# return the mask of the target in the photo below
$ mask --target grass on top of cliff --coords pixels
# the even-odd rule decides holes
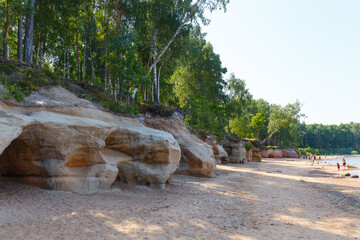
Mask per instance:
[[[25,100],[25,96],[29,94],[33,91],[37,91],[39,87],[48,86],[53,86],[61,84],[61,78],[52,73],[50,69],[43,69],[26,63],[21,61],[11,61],[0,59],[0,83],[5,86],[5,90],[2,95],[3,100],[7,100],[13,97],[18,101],[22,101]]]
[[[38,91],[40,87],[52,86],[56,86],[58,85],[77,95],[79,98],[83,98],[106,108],[110,111],[114,113],[129,115],[135,115],[139,114],[139,105],[124,104],[119,101],[114,100],[114,98],[111,94],[107,92],[101,87],[92,85],[88,83],[83,83],[65,79],[52,72],[49,68],[43,68],[17,60],[18,61],[13,61],[2,59],[0,59],[0,84],[5,86],[5,89],[0,90],[0,97],[4,100],[9,100],[13,98],[20,102],[26,100],[26,96],[30,94],[34,91]]]

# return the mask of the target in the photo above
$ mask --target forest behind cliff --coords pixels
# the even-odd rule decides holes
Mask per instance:
[[[282,106],[271,104],[262,99],[254,99],[246,86],[245,81],[232,74],[226,79],[224,74],[228,71],[222,65],[219,54],[215,53],[211,43],[207,42],[200,26],[210,24],[206,14],[213,11],[225,10],[229,0],[146,0],[77,0],[2,0],[0,4],[0,56],[4,59],[23,61],[38,66],[42,73],[52,74],[79,84],[88,84],[101,88],[105,93],[101,100],[104,106],[115,112],[128,112],[137,114],[143,105],[161,105],[181,109],[185,116],[185,123],[200,135],[211,134],[217,136],[219,140],[229,136],[237,136],[241,138],[257,138],[265,145],[275,145],[320,148],[326,149],[335,148],[359,148],[360,130],[359,124],[352,123],[337,126],[307,125],[301,122],[301,103],[297,102]],[[0,67],[0,80],[6,87],[9,95],[21,98],[36,88],[32,83],[36,74],[22,70],[20,74],[7,62],[1,62]]]

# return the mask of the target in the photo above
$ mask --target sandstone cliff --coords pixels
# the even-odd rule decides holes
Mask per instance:
[[[263,158],[300,158],[301,156],[301,155],[297,149],[292,147],[288,147],[286,148],[269,148],[263,149],[261,150],[261,154]]]
[[[246,154],[246,150],[243,142],[225,141],[222,145],[225,150],[228,154],[228,161],[231,163],[246,163],[247,161]]]
[[[153,187],[163,188],[165,183],[170,181],[173,174],[178,167],[180,159],[180,147],[171,134],[146,127],[135,118],[116,116],[98,108],[88,101],[80,99],[61,87],[53,87],[49,88],[43,88],[29,96],[25,102],[7,101],[0,101],[0,178],[20,181],[24,183],[36,185],[44,188],[82,193],[90,192],[100,188],[108,189],[117,177],[128,183],[147,184]]]
[[[215,168],[216,163],[212,147],[208,144],[202,141],[197,137],[189,132],[184,123],[181,115],[176,112],[170,117],[157,117],[157,118],[145,116],[142,120],[146,126],[171,133],[180,145],[181,149],[181,158],[179,167],[176,172],[178,174],[188,175],[200,177],[212,177],[213,171]]]
[[[228,163],[228,154],[224,149],[217,141],[217,139],[211,136],[207,136],[206,138],[202,138],[202,140],[211,146],[214,154],[215,160],[216,158],[216,163],[220,164],[221,163],[225,164]]]

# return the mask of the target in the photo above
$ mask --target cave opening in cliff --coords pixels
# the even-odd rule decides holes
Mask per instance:
[[[18,181],[27,184],[36,185],[44,187],[42,182],[42,178],[49,175],[42,167],[40,162],[42,159],[42,151],[40,142],[42,138],[38,138],[34,133],[33,128],[38,126],[29,126],[23,130],[20,136],[13,140],[0,156],[0,181]]]

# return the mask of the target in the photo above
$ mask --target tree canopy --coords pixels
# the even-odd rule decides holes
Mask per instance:
[[[26,61],[43,68],[66,79],[72,80],[79,84],[90,84],[104,89],[112,98],[102,100],[108,108],[118,103],[117,109],[132,105],[131,109],[137,108],[141,104],[162,104],[182,109],[185,115],[185,122],[194,129],[203,134],[212,134],[222,139],[228,135],[235,134],[243,138],[257,138],[265,144],[300,146],[309,146],[319,148],[342,147],[359,147],[360,137],[360,125],[354,123],[337,126],[307,125],[301,123],[301,104],[297,102],[284,106],[271,104],[262,99],[254,99],[246,85],[245,81],[230,73],[228,80],[224,76],[227,71],[213,47],[205,38],[199,23],[210,24],[204,13],[218,10],[225,10],[229,0],[105,0],[80,0],[76,1],[64,0],[1,0],[0,5],[0,56],[5,59]]]

